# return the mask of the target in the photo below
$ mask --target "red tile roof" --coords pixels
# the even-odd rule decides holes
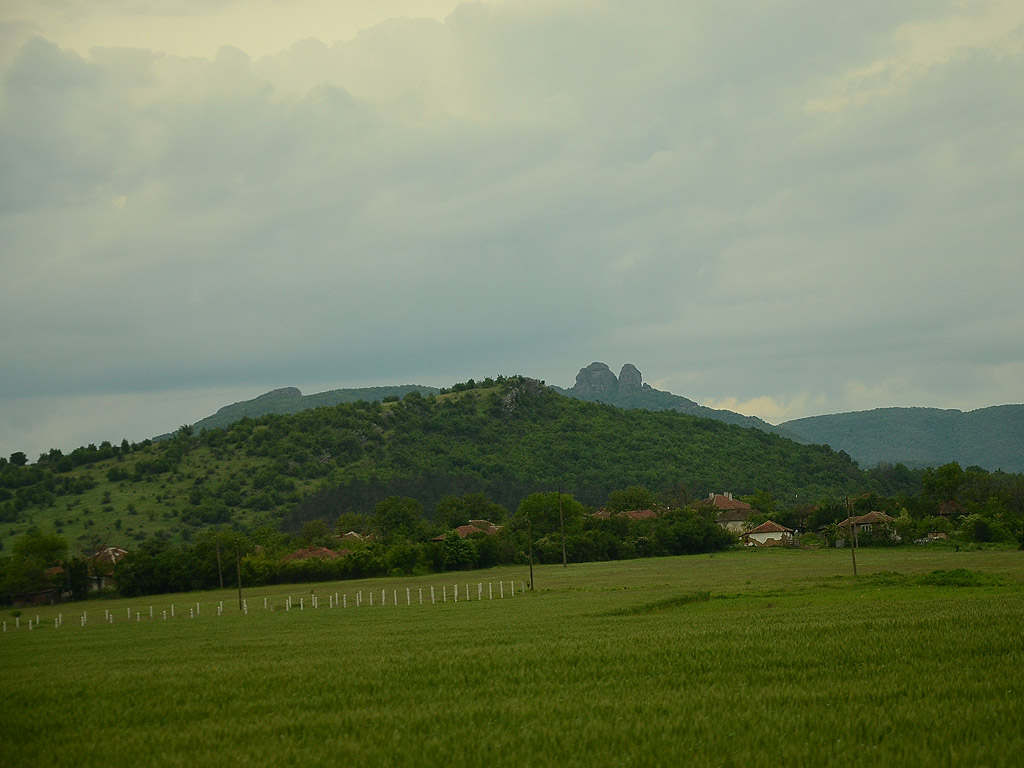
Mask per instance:
[[[315,558],[326,559],[337,559],[344,555],[324,547],[309,547],[307,548],[298,550],[288,555],[283,559],[286,561],[302,560]]]
[[[752,506],[737,499],[732,498],[732,494],[714,494],[698,503],[697,506],[713,508],[719,510],[729,510],[752,511]]]
[[[746,532],[747,534],[772,533],[792,533],[794,530],[780,525],[771,520],[769,520]]]

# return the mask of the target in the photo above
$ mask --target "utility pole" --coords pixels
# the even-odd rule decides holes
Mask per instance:
[[[529,559],[531,591],[534,591],[534,575],[533,566],[532,543],[532,528],[530,515],[527,512],[528,536],[528,553]]]
[[[220,588],[224,589],[223,573],[221,555],[221,545],[219,540],[216,545],[216,557],[218,569],[219,583]]]
[[[852,506],[848,497],[846,498],[848,515],[849,537],[852,559],[854,576],[857,576],[856,552],[856,541],[855,528],[853,523]]]
[[[238,591],[239,610],[243,610],[242,587],[242,583],[240,569],[240,548],[237,539],[235,544],[236,556],[236,567]]]
[[[559,513],[561,537],[562,550],[563,568],[567,568],[566,547],[565,541],[564,522],[561,494],[561,491],[559,487],[558,494],[558,499]]]

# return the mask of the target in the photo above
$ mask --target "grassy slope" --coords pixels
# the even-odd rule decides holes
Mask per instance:
[[[538,593],[491,601],[331,610],[307,610],[214,614],[217,599],[231,607],[234,593],[204,594],[200,619],[182,618],[195,596],[164,597],[179,604],[177,620],[125,622],[126,605],[148,614],[149,599],[85,604],[92,620],[84,630],[70,618],[59,631],[52,626],[57,609],[42,609],[42,627],[1,635],[0,735],[5,761],[12,765],[207,764],[512,765],[848,765],[855,754],[857,765],[1016,765],[1024,746],[1018,711],[1024,679],[1018,653],[1024,642],[1021,552],[958,552],[923,549],[862,551],[860,579],[849,576],[849,554],[841,551],[745,551],[721,555],[538,569]],[[525,577],[524,568],[420,579],[320,585],[318,592],[366,590],[414,588]],[[961,567],[1000,576],[1003,585],[964,588],[928,587],[891,574]],[[112,626],[97,621],[107,607],[119,618]],[[709,602],[687,602],[700,589],[711,593]],[[261,607],[261,594],[251,593],[248,604]],[[266,593],[281,607],[283,592]]]

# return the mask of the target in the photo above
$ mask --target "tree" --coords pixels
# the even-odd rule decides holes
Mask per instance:
[[[25,557],[36,557],[46,566],[59,565],[67,559],[68,545],[66,540],[54,533],[47,534],[37,527],[33,526],[19,539],[13,544],[12,551],[15,555]]]
[[[642,486],[631,486],[626,489],[613,491],[608,497],[607,508],[614,512],[622,512],[635,510],[654,509],[657,505],[657,496]]]
[[[525,528],[528,515],[533,529],[533,535],[539,538],[551,533],[560,533],[560,520],[559,511],[560,507],[566,533],[582,533],[584,510],[584,506],[570,494],[553,492],[542,492],[529,495],[521,502],[513,523],[518,528]]]
[[[467,538],[462,538],[456,532],[450,531],[444,539],[444,557],[443,562],[446,570],[460,570],[469,568],[476,562],[476,548],[474,542]]]
[[[27,457],[25,453],[21,451],[17,451],[10,455],[10,464],[14,466],[25,466],[27,463]]]
[[[305,522],[297,536],[297,543],[304,547],[320,547],[331,548],[335,544],[330,526],[323,519],[316,519]]]
[[[401,538],[414,539],[421,539],[424,528],[424,521],[422,515],[422,507],[419,501],[410,497],[390,496],[377,504],[374,509],[373,527],[375,532],[386,544]]]

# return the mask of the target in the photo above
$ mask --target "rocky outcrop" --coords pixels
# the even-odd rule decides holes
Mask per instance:
[[[606,363],[594,362],[580,370],[576,377],[576,382],[569,392],[579,399],[613,401],[618,394],[619,382]]]
[[[642,375],[640,371],[631,363],[626,363],[621,370],[618,379],[618,392],[622,395],[640,392],[643,388]]]

